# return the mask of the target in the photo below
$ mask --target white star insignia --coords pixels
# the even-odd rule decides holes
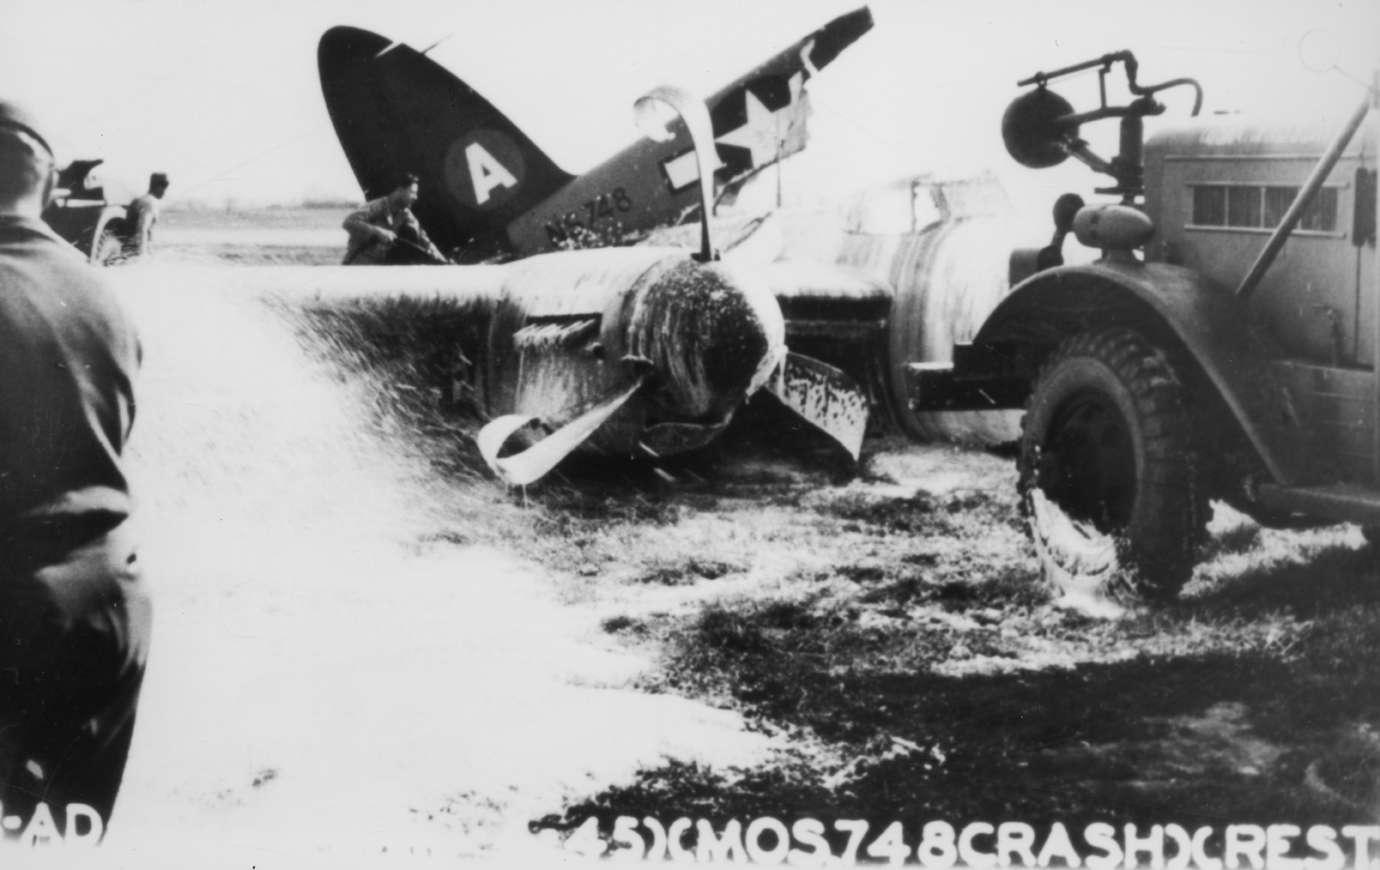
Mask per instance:
[[[716,142],[749,149],[753,166],[761,166],[778,158],[790,127],[792,115],[799,103],[804,76],[797,72],[790,81],[791,102],[777,111],[769,110],[750,89],[745,91],[747,119],[745,124],[717,138]]]
[[[715,142],[748,149],[753,167],[760,167],[799,151],[805,146],[806,137],[805,122],[810,110],[802,105],[805,95],[803,87],[806,77],[798,72],[789,79],[790,102],[777,111],[770,111],[750,89],[745,92],[747,119],[745,124],[716,138]],[[674,190],[679,191],[698,180],[699,168],[693,151],[688,151],[661,163]]]

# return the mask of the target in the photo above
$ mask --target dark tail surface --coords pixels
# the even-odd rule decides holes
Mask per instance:
[[[402,174],[412,173],[420,178],[420,197],[413,211],[436,243],[447,253],[482,237],[501,235],[502,228],[573,178],[556,166],[531,140],[489,102],[447,70],[414,49],[361,29],[341,26],[330,29],[320,38],[318,64],[324,98],[338,137],[366,198],[376,198],[391,191]]]

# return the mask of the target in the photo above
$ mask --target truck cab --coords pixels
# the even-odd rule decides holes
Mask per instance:
[[[1307,428],[1313,468],[1299,470],[1300,479],[1377,483],[1376,401],[1377,295],[1376,260],[1376,115],[1372,111],[1337,160],[1246,305],[1246,328],[1263,332],[1274,347],[1268,366]],[[1237,288],[1335,136],[1337,122],[1254,124],[1229,116],[1162,132],[1147,140],[1145,210],[1157,228],[1156,238],[1145,249],[1145,259],[1184,267],[1227,288]]]
[[[1089,205],[1075,193],[1061,197],[1055,208],[1055,238],[1045,249],[1012,254],[1012,288],[967,345],[955,346],[952,365],[911,365],[911,402],[916,411],[984,407],[1025,407],[1018,462],[1023,514],[1049,583],[1071,603],[1107,607],[1175,594],[1192,573],[1214,500],[1225,501],[1267,524],[1292,525],[1348,521],[1380,528],[1380,281],[1376,268],[1376,89],[1372,87],[1348,119],[1264,123],[1230,115],[1178,124],[1144,140],[1141,119],[1166,111],[1154,94],[1178,86],[1199,88],[1191,78],[1139,86],[1134,55],[1120,52],[1021,82],[1037,86],[1011,105],[1002,124],[1008,150],[1021,164],[1038,169],[1074,157],[1117,183],[1095,191],[1120,201]],[[1081,113],[1046,87],[1051,78],[1095,68],[1104,79],[1101,107]],[[1080,124],[1119,118],[1121,153],[1105,161],[1078,136]],[[1103,253],[1095,263],[1065,267],[1061,250],[1068,234]],[[1122,107],[1107,104],[1105,77],[1123,63],[1133,100]]]

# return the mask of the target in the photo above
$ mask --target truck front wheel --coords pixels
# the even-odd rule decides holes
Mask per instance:
[[[89,262],[96,265],[105,265],[115,263],[123,257],[123,241],[122,237],[123,219],[117,215],[105,218],[94,227]]]
[[[1167,354],[1132,329],[1115,328],[1078,334],[1066,340],[1044,365],[1037,380],[1023,422],[1019,466],[1022,509],[1047,581],[1071,604],[1094,612],[1148,598],[1169,598],[1176,594],[1191,574],[1205,531],[1209,508],[1201,484],[1184,386]]]

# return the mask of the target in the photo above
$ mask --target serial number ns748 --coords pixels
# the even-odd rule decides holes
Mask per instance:
[[[614,221],[619,213],[628,212],[634,204],[624,188],[620,187],[609,193],[601,194],[583,204],[581,209],[571,211],[545,224],[545,229],[550,240],[555,245],[569,240],[572,232],[584,230],[593,230],[600,221]]]

